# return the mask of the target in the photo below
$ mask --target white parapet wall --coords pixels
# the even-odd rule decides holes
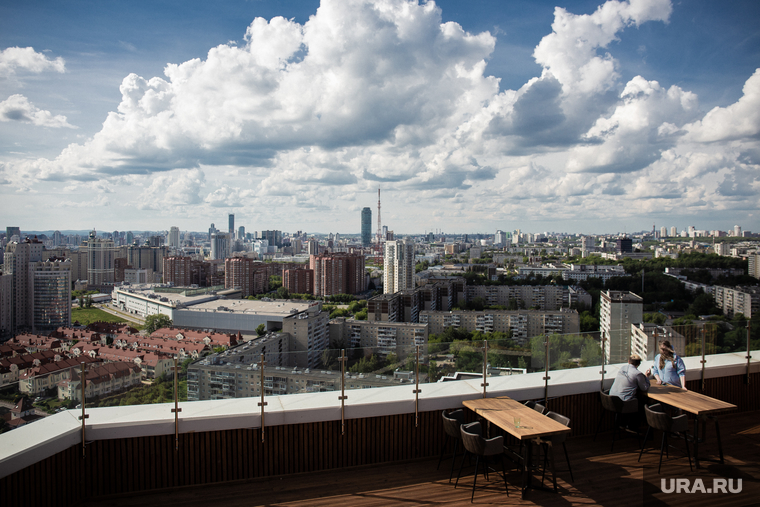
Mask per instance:
[[[81,444],[81,410],[68,410],[0,435],[0,477],[4,477],[75,445]],[[88,441],[175,434],[174,403],[87,409],[85,434]],[[179,433],[255,428],[261,427],[260,398],[238,398],[225,400],[184,402],[180,404]],[[340,392],[320,392],[266,397],[265,426],[271,426],[341,420]],[[352,419],[415,413],[414,383],[397,386],[346,391],[345,418]],[[469,380],[422,384],[419,396],[419,411],[424,412],[459,407],[463,401],[483,397],[482,378]],[[552,398],[594,392],[601,388],[601,366],[550,371],[548,395]],[[529,374],[488,378],[488,397],[509,396],[520,401],[544,397],[544,371]],[[706,356],[705,379],[741,375],[747,372],[746,352]],[[701,357],[684,357],[687,381],[701,378]],[[609,387],[622,364],[606,365],[604,388]],[[750,365],[750,373],[760,372],[760,352],[754,352]],[[641,371],[649,365],[642,363]]]

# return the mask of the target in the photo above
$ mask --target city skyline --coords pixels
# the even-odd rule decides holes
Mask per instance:
[[[422,4],[393,1],[324,2],[230,2],[221,8],[201,4],[59,5],[51,2],[5,6],[0,33],[0,191],[4,219],[27,230],[88,229],[99,223],[116,230],[200,230],[232,213],[247,230],[317,230],[360,231],[360,211],[368,206],[375,217],[377,187],[383,188],[383,224],[400,235],[442,229],[448,233],[550,230],[594,234],[647,230],[653,225],[728,230],[734,223],[754,232],[758,231],[760,102],[760,7],[753,1],[724,6],[705,1],[558,2],[504,3],[482,0],[465,7],[451,0]]]

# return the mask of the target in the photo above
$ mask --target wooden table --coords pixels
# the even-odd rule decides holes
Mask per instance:
[[[523,476],[522,495],[524,499],[527,489],[531,488],[531,474],[532,446],[530,441],[540,438],[570,432],[570,428],[554,420],[547,417],[517,401],[507,397],[499,397],[497,398],[485,398],[463,401],[464,406],[470,409],[483,418],[502,429],[522,442],[527,441],[523,448]],[[516,427],[514,423],[514,417],[520,417],[520,428]]]
[[[680,409],[684,411],[695,415],[694,424],[694,451],[696,468],[699,468],[699,442],[705,440],[704,429],[704,423],[708,418],[714,421],[719,452],[719,463],[724,463],[718,420],[715,415],[719,413],[737,408],[735,405],[716,399],[707,396],[694,391],[689,391],[669,385],[656,385],[651,385],[647,394],[649,398]],[[700,427],[702,435],[700,440]]]

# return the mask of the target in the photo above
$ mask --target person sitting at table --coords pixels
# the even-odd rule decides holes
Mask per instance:
[[[652,369],[657,385],[671,385],[686,390],[685,377],[685,366],[683,360],[674,351],[669,341],[665,340],[660,343],[660,353],[654,359],[654,363]]]
[[[629,358],[628,363],[620,368],[608,395],[620,397],[624,402],[633,399],[637,399],[637,391],[645,392],[649,390],[650,384],[648,377],[651,374],[649,368],[644,374],[638,370],[642,360],[638,354],[632,354]]]
[[[646,395],[638,396],[638,392],[646,393],[649,389],[650,385],[649,376],[651,372],[648,368],[644,374],[638,370],[642,360],[638,354],[632,354],[629,358],[628,363],[620,368],[611,388],[609,392],[609,396],[616,396],[625,401],[638,399],[638,411],[627,422],[628,427],[634,431],[638,429],[639,423],[642,419],[644,402]]]

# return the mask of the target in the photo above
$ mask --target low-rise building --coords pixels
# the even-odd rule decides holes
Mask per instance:
[[[124,391],[135,385],[140,384],[142,376],[140,367],[133,363],[114,362],[92,365],[88,366],[85,370],[85,399],[97,398]],[[71,377],[60,381],[57,385],[59,399],[66,399],[81,402],[81,370],[73,369],[71,373]]]
[[[420,323],[428,323],[430,334],[441,334],[449,327],[461,328],[467,331],[479,331],[483,333],[499,332],[510,333],[513,341],[520,345],[525,345],[531,337],[540,335],[556,333],[563,334],[580,333],[579,315],[576,310],[565,309],[555,311],[523,310],[510,311],[504,310],[465,311],[438,312],[424,311],[420,313]]]

